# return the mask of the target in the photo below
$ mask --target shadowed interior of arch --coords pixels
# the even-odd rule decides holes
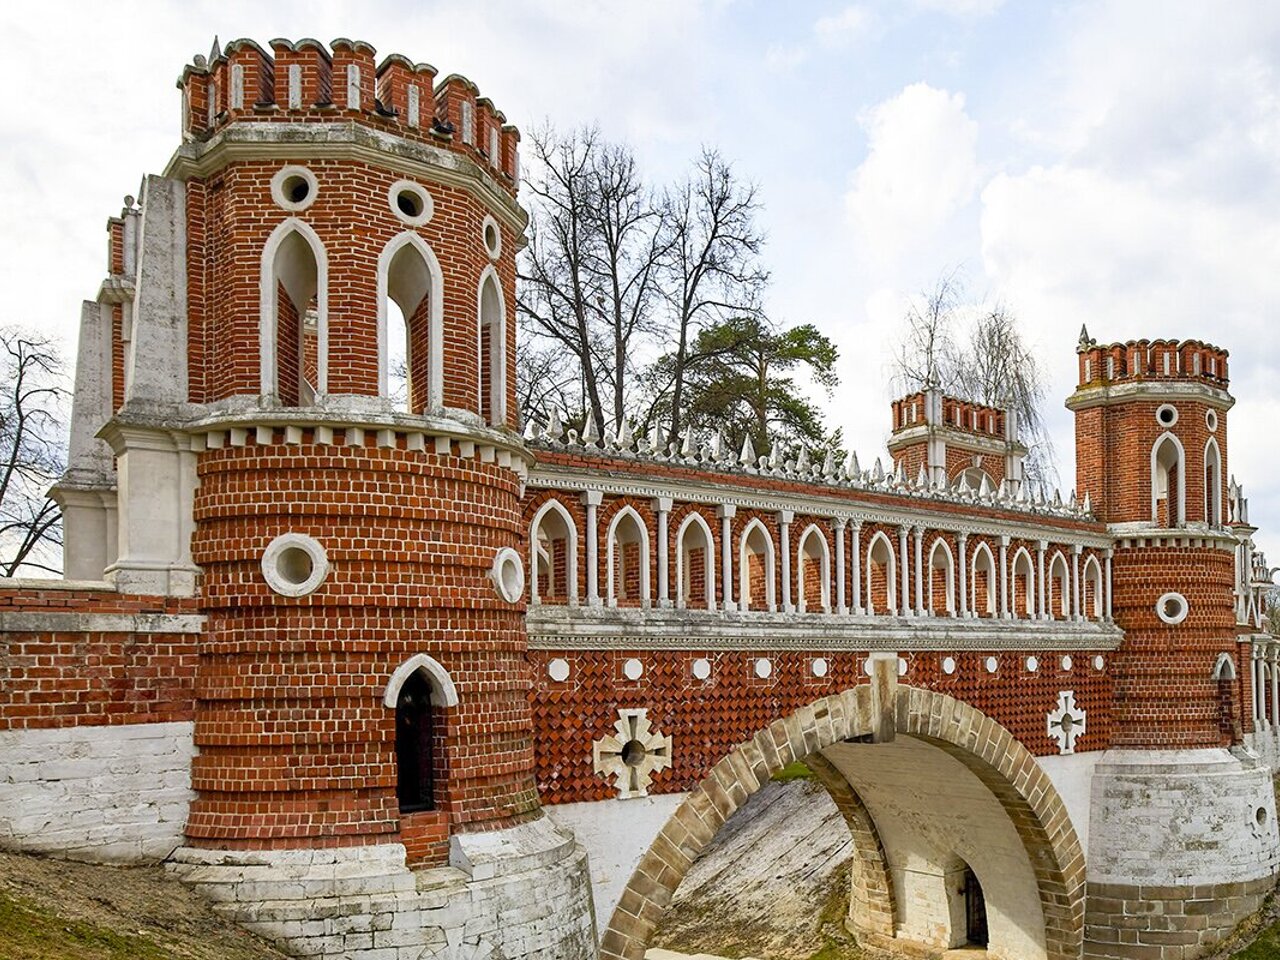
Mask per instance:
[[[872,693],[867,685],[818,702],[774,724],[731,753],[678,808],[638,866],[604,937],[602,957],[642,957],[681,879],[726,821],[783,765],[798,759],[807,764],[835,801],[854,839],[847,925],[861,943],[881,949],[946,949],[971,944],[990,947],[991,955],[1057,959],[1077,955],[1083,935],[1083,855],[1060,798],[1025,747],[975,709],[946,696],[919,688],[899,687],[895,712],[897,735],[887,742],[869,742]]]

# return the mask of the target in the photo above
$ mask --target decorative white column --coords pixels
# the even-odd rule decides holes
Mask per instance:
[[[1257,694],[1258,688],[1259,660],[1256,642],[1251,646],[1250,667],[1250,684],[1252,704],[1252,718],[1256,725],[1258,718],[1259,711]]]
[[[862,604],[861,558],[860,534],[862,523],[859,519],[851,522],[852,540],[852,601],[853,611],[858,614],[864,614],[865,610]]]
[[[918,525],[913,528],[914,540],[914,562],[915,566],[914,577],[915,600],[914,607],[917,616],[924,616],[926,612],[924,607],[923,558],[923,538],[924,528]]]
[[[968,534],[960,530],[957,534],[958,558],[958,581],[957,585],[958,597],[958,615],[962,618],[969,617],[968,602],[969,596],[967,566],[967,544]]]
[[[1010,618],[1009,602],[1008,549],[1010,538],[1006,535],[1001,535],[999,543],[999,563],[1000,567],[999,586],[999,616],[1003,619]]]
[[[1040,620],[1046,620],[1051,617],[1047,607],[1046,595],[1045,563],[1047,548],[1047,541],[1042,540],[1038,542],[1037,563],[1037,608]]]
[[[900,558],[900,593],[898,607],[902,616],[911,616],[910,587],[910,569],[908,547],[908,536],[909,528],[903,525],[898,528],[899,536]]]
[[[654,499],[652,505],[657,517],[657,569],[658,583],[657,588],[658,604],[659,608],[669,608],[671,604],[669,593],[669,549],[668,536],[669,516],[674,501],[669,497],[659,497]]]
[[[582,496],[585,508],[586,542],[586,585],[588,606],[600,606],[600,599],[598,581],[598,559],[599,551],[598,508],[602,502],[602,493],[598,491],[585,491]]]
[[[1108,621],[1113,620],[1112,595],[1112,567],[1113,549],[1107,549],[1105,556],[1105,613]]]
[[[776,515],[780,533],[780,563],[782,586],[782,610],[788,613],[795,612],[792,600],[791,568],[790,557],[790,525],[794,519],[794,511],[786,510],[781,510]]]
[[[1082,607],[1081,602],[1080,559],[1083,547],[1077,543],[1073,548],[1072,585],[1072,600],[1073,606],[1072,619],[1078,621],[1082,619],[1081,614]]]
[[[718,508],[717,515],[721,520],[721,556],[723,600],[723,609],[731,611],[736,609],[736,604],[733,598],[733,577],[732,520],[736,514],[736,506],[731,504],[724,504]]]
[[[836,545],[835,556],[836,602],[836,611],[840,614],[848,614],[846,603],[846,579],[845,575],[846,563],[846,550],[845,537],[847,520],[843,518],[834,518],[832,522]]]

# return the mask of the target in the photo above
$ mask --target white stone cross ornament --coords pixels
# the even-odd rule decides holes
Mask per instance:
[[[645,796],[653,774],[669,767],[672,761],[672,738],[661,734],[651,728],[645,708],[619,709],[619,717],[614,726],[616,734],[609,734],[593,743],[593,760],[595,772],[606,777],[613,776],[620,800]]]
[[[1076,737],[1084,735],[1086,724],[1086,711],[1076,705],[1073,691],[1060,691],[1057,708],[1047,715],[1047,735],[1058,742],[1061,755],[1073,754]]]

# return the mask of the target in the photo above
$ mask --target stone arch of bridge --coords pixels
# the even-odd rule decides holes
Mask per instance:
[[[935,748],[969,771],[989,794],[1015,832],[1035,887],[1036,929],[1029,932],[1047,960],[1079,958],[1083,940],[1085,893],[1083,851],[1061,798],[1031,753],[1007,730],[974,707],[935,691],[896,684],[896,670],[882,669],[870,683],[816,701],[773,723],[723,757],[678,807],[639,862],[611,918],[601,944],[601,960],[642,960],[660,919],[685,874],[725,821],[779,770],[796,759],[808,763],[836,801],[855,838],[853,890],[855,928],[885,944],[896,933],[892,881],[875,823],[842,773],[821,751],[841,745],[891,741],[898,735],[915,749]]]

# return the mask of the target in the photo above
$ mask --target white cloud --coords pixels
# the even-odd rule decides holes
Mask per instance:
[[[850,5],[834,15],[822,17],[814,23],[814,33],[823,44],[833,46],[842,46],[864,37],[872,24],[872,14],[866,7],[859,5]]]
[[[871,109],[861,121],[868,134],[869,154],[853,175],[852,185],[845,197],[846,208],[864,246],[887,261],[914,244],[922,243],[972,197],[978,181],[976,150],[978,126],[965,112],[964,96],[917,82]]]
[[[938,12],[957,17],[979,17],[991,15],[1004,5],[1005,0],[914,0],[915,5],[922,9]]]
[[[766,67],[773,72],[785,73],[803,64],[808,58],[808,50],[803,44],[779,42],[770,44],[766,49],[765,58]]]

